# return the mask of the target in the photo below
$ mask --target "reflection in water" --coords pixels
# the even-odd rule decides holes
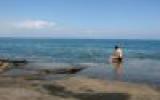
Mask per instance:
[[[121,80],[123,72],[123,66],[122,62],[112,62],[112,64],[114,71],[114,76],[115,74],[114,78],[117,80]]]

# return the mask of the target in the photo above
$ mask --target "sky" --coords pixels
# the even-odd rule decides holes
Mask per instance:
[[[39,37],[60,38],[91,38],[114,39],[160,39],[160,0],[1,0],[0,5],[0,37]]]

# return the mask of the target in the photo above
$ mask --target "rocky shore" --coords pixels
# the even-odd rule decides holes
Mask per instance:
[[[13,77],[0,75],[0,100],[160,100],[160,91],[158,87],[155,88],[144,84],[136,84],[124,82],[114,81],[108,81],[97,79],[93,79],[85,77],[75,76],[73,75],[75,74],[80,71],[84,69],[84,67],[73,67],[75,68],[69,67],[71,68],[65,68],[49,70],[45,69],[46,70],[39,70],[37,74],[32,74],[27,76],[23,76]],[[13,68],[8,65],[16,66],[17,68],[19,64],[25,64],[28,62],[15,61],[17,62],[9,61],[1,61],[2,65],[5,65],[5,67],[0,67],[4,69]],[[47,80],[39,79],[39,78],[49,74],[58,75],[67,74],[62,79],[54,80]],[[72,76],[66,77],[70,74],[72,74]],[[7,63],[6,65],[4,64]]]
[[[146,85],[133,84],[129,83],[112,81],[106,81],[94,79],[91,79],[83,77],[73,77],[67,78],[60,80],[28,80],[21,78],[17,78],[1,77],[0,80],[0,100],[29,100],[27,99],[34,100],[84,100],[160,100],[160,91]]]

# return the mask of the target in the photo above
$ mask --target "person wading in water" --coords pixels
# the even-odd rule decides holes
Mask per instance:
[[[121,47],[120,49],[120,47],[116,45],[114,48],[114,50],[112,56],[110,57],[110,61],[113,66],[115,75],[115,79],[120,80],[122,76],[123,72],[123,67],[122,63],[123,57],[123,51]]]
[[[123,58],[123,51],[121,47],[120,49],[120,47],[116,45],[115,48],[115,49],[111,57],[111,61],[114,63],[115,62],[122,62]]]

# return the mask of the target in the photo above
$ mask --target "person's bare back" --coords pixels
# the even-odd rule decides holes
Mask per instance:
[[[123,58],[123,52],[122,48],[121,48],[117,46],[115,46],[115,49],[111,57],[112,62],[121,62]]]

